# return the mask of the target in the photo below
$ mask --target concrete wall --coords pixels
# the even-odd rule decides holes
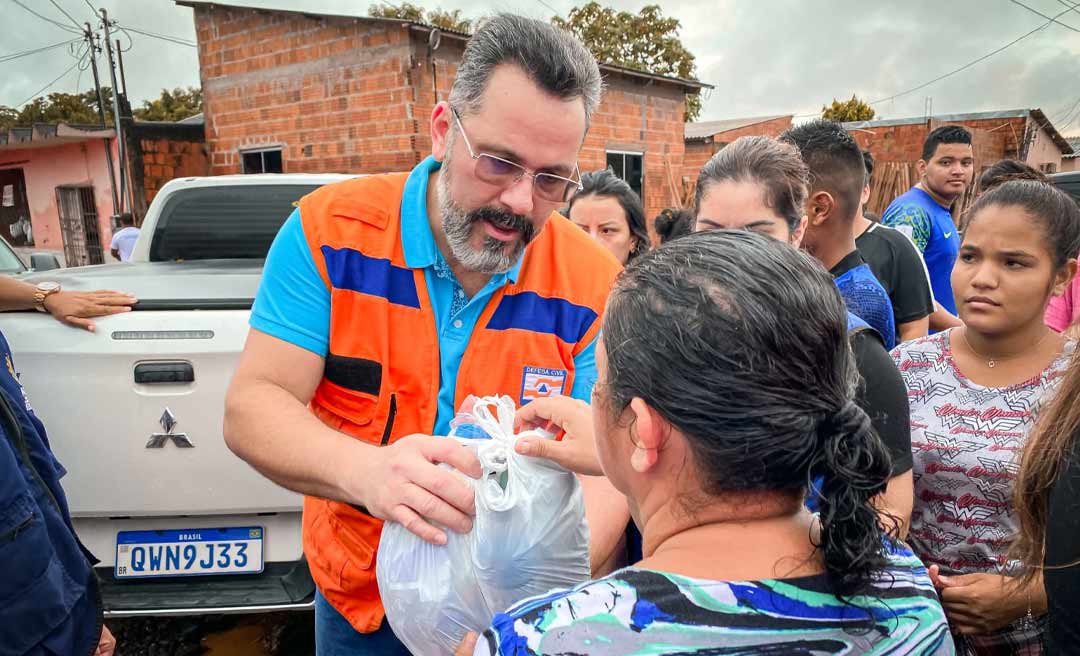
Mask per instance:
[[[20,150],[8,150],[0,153],[0,168],[22,168],[24,175],[34,240],[34,251],[50,250],[63,251],[63,243],[58,214],[56,190],[58,186],[89,185],[93,187],[98,220],[98,230],[105,258],[108,262],[108,247],[112,234],[110,218],[113,213],[112,192],[106,160],[104,142],[95,139],[86,142]],[[113,151],[113,162],[118,161],[115,139],[109,143]]]

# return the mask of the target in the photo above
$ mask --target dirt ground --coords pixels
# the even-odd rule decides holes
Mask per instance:
[[[198,617],[114,619],[106,622],[117,639],[116,656],[314,656],[314,617],[312,612],[296,612],[255,615],[222,615]]]

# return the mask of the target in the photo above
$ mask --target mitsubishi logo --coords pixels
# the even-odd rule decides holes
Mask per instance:
[[[153,433],[144,448],[155,449],[163,448],[166,442],[171,439],[176,446],[180,448],[193,448],[194,444],[191,442],[186,433],[178,433],[174,431],[178,423],[170,409],[166,408],[159,421],[159,423],[164,432],[160,433]]]

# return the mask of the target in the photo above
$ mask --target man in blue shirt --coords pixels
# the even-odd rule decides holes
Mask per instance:
[[[557,391],[587,400],[596,377],[594,351],[602,304],[619,267],[613,256],[554,212],[579,185],[578,155],[602,88],[598,65],[579,40],[547,23],[504,14],[488,19],[468,43],[448,99],[438,103],[431,114],[432,153],[407,176],[374,176],[324,189],[306,198],[282,229],[270,250],[251,318],[251,332],[227,398],[224,433],[228,446],[262,473],[282,486],[305,494],[305,548],[318,589],[315,620],[319,656],[406,653],[385,622],[372,572],[379,520],[395,520],[428,542],[445,544],[447,531],[469,532],[474,508],[472,489],[440,463],[476,479],[482,470],[473,454],[445,436],[455,414],[454,399],[462,393],[489,394],[511,371],[522,372],[520,402]],[[552,354],[557,339],[566,345],[564,367],[543,380],[505,362],[469,368],[482,344],[543,343]],[[337,421],[322,421],[312,410],[330,411],[318,392],[385,408],[366,417],[333,416]],[[392,315],[414,322],[390,324],[391,308],[418,308]],[[433,355],[420,366],[408,358],[415,352]],[[553,281],[545,297],[535,290],[541,279]],[[615,524],[620,534],[626,523],[625,505]],[[595,290],[586,309],[581,290]],[[360,436],[384,435],[381,445]],[[589,516],[594,545],[598,525]],[[547,362],[529,362],[539,369],[551,369]],[[458,390],[459,379],[477,389]],[[342,266],[341,252],[352,258]]]
[[[861,149],[848,132],[838,123],[819,119],[788,130],[779,138],[796,146],[810,171],[811,184],[806,204],[807,228],[801,245],[832,273],[849,311],[871,326],[883,337],[887,349],[891,349],[896,343],[896,329],[892,303],[887,293],[860,255],[853,234],[853,226],[862,209],[862,191],[865,178],[865,167]]]
[[[951,274],[960,246],[959,232],[951,214],[951,205],[963,195],[973,179],[974,161],[970,133],[961,126],[943,126],[932,131],[924,143],[922,157],[917,164],[920,180],[913,188],[893,201],[882,216],[881,223],[905,234],[921,252],[929,274],[936,308],[930,319],[930,331],[940,331],[962,323],[957,318],[951,283]]]

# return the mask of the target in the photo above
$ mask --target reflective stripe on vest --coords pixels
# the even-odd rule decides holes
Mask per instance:
[[[407,173],[360,178],[323,187],[300,201],[301,222],[317,269],[331,291],[330,339],[324,375],[312,399],[311,409],[326,425],[370,444],[385,445],[412,433],[431,434],[437,417],[440,367],[438,337],[424,271],[407,267],[402,246],[400,209]],[[520,404],[541,395],[569,394],[575,377],[574,358],[596,338],[606,298],[620,267],[611,255],[566,219],[554,214],[527,249],[516,281],[495,292],[481,313],[459,368],[454,407],[459,407],[467,395],[507,394]],[[361,633],[378,630],[384,615],[374,575],[374,560],[382,522],[346,504],[308,497],[304,505],[303,544],[314,579],[327,600]]]

